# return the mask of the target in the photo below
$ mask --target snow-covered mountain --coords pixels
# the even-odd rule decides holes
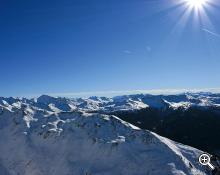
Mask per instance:
[[[177,143],[146,130],[142,130],[132,125],[121,120],[115,116],[96,113],[94,112],[98,110],[126,110],[144,108],[150,106],[162,107],[171,103],[188,102],[199,105],[203,99],[207,99],[214,104],[213,98],[217,101],[218,96],[211,95],[195,96],[184,95],[176,96],[162,96],[140,95],[126,96],[111,98],[103,98],[93,97],[86,99],[76,99],[58,98],[43,96],[33,99],[0,98],[0,105],[0,175],[16,175],[20,174],[25,175],[205,175],[209,172],[199,165],[197,161],[198,157],[202,152],[194,148]],[[93,114],[87,112],[93,110]]]
[[[145,94],[129,95],[119,96],[111,98],[103,97],[78,98],[75,99],[71,98],[65,98],[57,97],[57,98],[45,95],[43,95],[37,98],[32,99],[28,99],[22,98],[23,99],[13,98],[0,98],[0,105],[8,108],[12,108],[22,104],[29,104],[37,108],[38,108],[54,112],[65,111],[99,111],[111,112],[113,111],[136,110],[149,107],[158,108],[172,108],[176,109],[181,107],[186,109],[193,106],[202,107],[220,107],[220,94],[204,93],[183,93],[185,94],[173,95],[153,95]]]

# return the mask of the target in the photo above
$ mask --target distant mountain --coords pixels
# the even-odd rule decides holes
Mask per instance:
[[[220,107],[220,94],[216,94],[208,93],[200,92],[202,93],[185,93],[177,95],[157,95],[143,94],[131,95],[119,96],[111,98],[103,97],[98,97],[94,96],[89,98],[78,98],[74,99],[57,97],[57,98],[45,95],[43,95],[37,98],[32,99],[28,99],[22,98],[24,99],[10,98],[6,98],[0,97],[0,105],[6,107],[12,107],[18,103],[26,103],[39,108],[55,112],[56,110],[61,111],[72,111],[79,110],[88,112],[91,111],[102,111],[106,112],[121,111],[132,111],[147,108],[147,107],[161,109],[168,108],[172,108],[174,109],[183,108],[187,109],[191,107],[202,107],[200,108],[209,107]]]
[[[46,95],[33,99],[0,98],[0,172],[4,175],[96,175],[203,175],[209,174],[209,170],[199,165],[197,161],[198,157],[202,152],[194,148],[177,143],[147,130],[143,130],[120,119],[114,115],[109,114],[112,112],[121,111],[122,113],[130,111],[135,112],[145,109],[150,109],[154,107],[161,110],[168,108],[177,109],[169,103],[193,102],[188,99],[196,98],[198,102],[189,105],[204,106],[216,105],[212,98],[217,99],[218,97],[207,95],[194,96],[189,98],[188,94],[177,96],[160,96],[142,95],[124,96],[112,98],[94,97],[83,99],[54,98]],[[203,105],[200,104],[204,99],[208,99],[210,103]]]

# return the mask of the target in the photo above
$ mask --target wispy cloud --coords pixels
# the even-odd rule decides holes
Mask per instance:
[[[126,54],[131,54],[133,52],[129,50],[127,50],[122,51]]]
[[[204,28],[202,30],[207,33],[212,35],[213,36],[214,36],[220,39],[220,34],[217,33]]]
[[[152,51],[152,48],[150,46],[146,46],[147,51],[150,52]]]

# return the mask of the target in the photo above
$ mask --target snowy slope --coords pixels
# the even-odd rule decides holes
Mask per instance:
[[[176,143],[149,131],[142,130],[121,120],[114,116],[97,114],[89,114],[84,111],[76,111],[78,102],[68,99],[43,96],[45,97],[32,100],[22,99],[2,99],[0,110],[0,169],[1,175],[16,175],[20,174],[25,175],[204,175],[208,173],[198,164],[197,159],[201,151],[193,148]],[[62,112],[65,110],[73,110],[70,112]],[[103,102],[97,104],[102,107]],[[97,102],[98,100],[94,99],[88,99]]]

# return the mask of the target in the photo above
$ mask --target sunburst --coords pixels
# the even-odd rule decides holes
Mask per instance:
[[[201,9],[205,7],[206,5],[207,7],[208,1],[209,0],[185,0],[187,5],[193,8],[197,9]]]

